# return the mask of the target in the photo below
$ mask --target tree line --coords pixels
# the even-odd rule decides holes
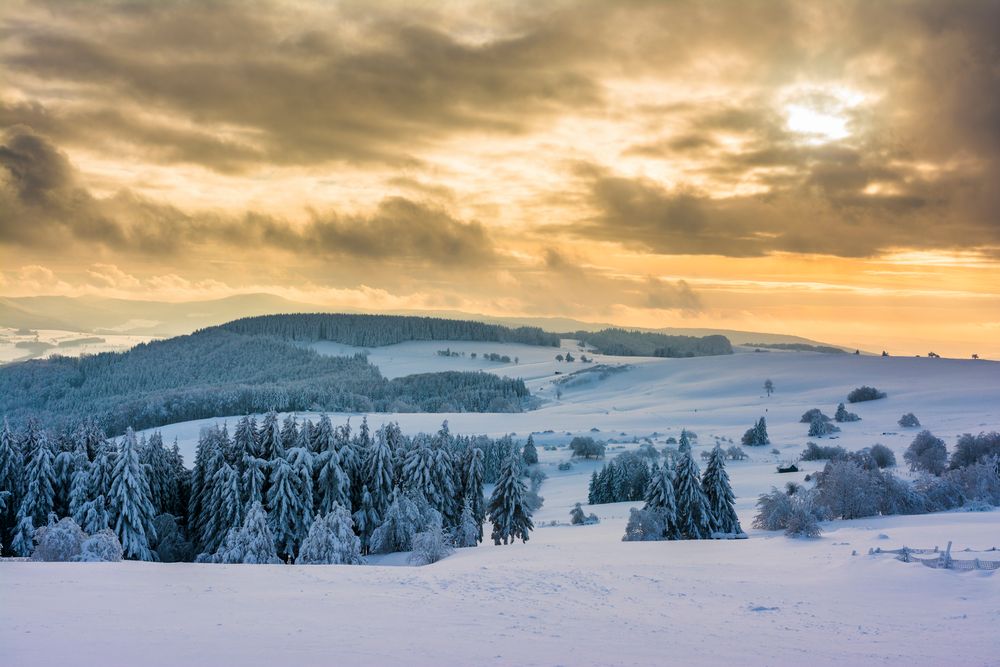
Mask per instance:
[[[691,357],[733,354],[731,342],[723,335],[710,335],[702,337],[671,335],[614,328],[610,328],[595,332],[581,331],[564,334],[564,337],[574,338],[604,354],[619,356]]]
[[[397,412],[513,412],[522,410],[531,396],[523,381],[482,373],[453,372],[421,374],[388,380],[362,356],[344,357],[324,356],[295,343],[265,335],[246,335],[219,328],[139,345],[129,351],[105,353],[77,358],[59,357],[0,366],[0,411],[20,426],[32,415],[57,428],[94,417],[109,434],[123,434],[127,426],[145,429],[176,422],[212,417],[263,412],[272,408],[280,411]]]
[[[221,329],[246,335],[264,335],[300,341],[330,341],[360,347],[378,347],[416,340],[438,340],[513,343],[558,347],[560,343],[559,335],[546,332],[537,327],[522,327],[514,328],[474,321],[426,317],[366,314],[318,314],[279,314],[243,318],[221,325]]]
[[[49,533],[113,534],[126,558],[142,560],[221,562],[317,562],[360,563],[367,554],[409,551],[419,545],[421,554],[439,554],[454,546],[471,548],[483,540],[483,523],[488,520],[492,528],[489,538],[499,545],[527,539],[534,525],[521,448],[512,438],[452,435],[445,421],[438,433],[405,436],[396,424],[385,424],[373,432],[365,419],[355,431],[348,422],[336,427],[325,414],[315,422],[288,416],[282,421],[272,410],[259,423],[252,415],[239,419],[231,435],[227,425],[205,428],[199,438],[192,470],[185,468],[177,444],[165,446],[159,433],[139,438],[130,427],[121,439],[108,439],[95,420],[86,420],[73,430],[53,434],[31,419],[20,433],[5,418],[0,435],[0,539],[4,551],[25,557]],[[496,484],[489,499],[483,495],[485,483]]]

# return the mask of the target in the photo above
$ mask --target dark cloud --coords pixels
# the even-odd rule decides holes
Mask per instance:
[[[68,158],[43,137],[20,125],[6,131],[0,144],[0,242],[32,247],[57,247],[66,242],[82,242],[149,255],[173,256],[207,245],[227,247],[252,255],[254,248],[276,249],[321,258],[343,257],[358,260],[405,261],[417,264],[435,264],[442,268],[487,265],[496,259],[493,241],[482,223],[460,221],[443,209],[401,197],[385,198],[370,215],[344,215],[329,211],[315,212],[306,223],[297,225],[281,219],[251,212],[241,215],[189,214],[175,207],[143,198],[125,190],[109,198],[97,198],[79,184]]]

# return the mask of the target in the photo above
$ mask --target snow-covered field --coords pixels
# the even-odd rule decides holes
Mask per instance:
[[[0,364],[35,358],[45,358],[55,355],[76,357],[85,354],[94,354],[111,351],[123,351],[131,348],[140,343],[151,340],[151,336],[143,336],[119,334],[94,334],[82,332],[55,330],[38,330],[24,331],[8,328],[0,327]]]
[[[586,365],[554,362],[555,349],[491,344],[420,342],[371,350],[370,358],[389,376],[433,370],[476,368],[523,377],[544,405],[523,414],[370,415],[372,425],[396,419],[407,432],[436,430],[445,418],[455,433],[535,433],[542,466],[550,476],[540,489],[546,504],[535,514],[536,528],[527,544],[462,550],[440,563],[420,568],[398,566],[406,559],[391,556],[374,566],[243,566],[0,562],[0,663],[16,665],[82,664],[117,665],[283,664],[752,665],[1000,665],[1000,578],[995,574],[938,570],[867,554],[869,547],[934,547],[953,541],[955,550],[1000,547],[1000,511],[877,518],[825,524],[822,538],[804,541],[750,529],[756,495],[822,466],[809,462],[799,474],[778,475],[775,463],[794,459],[808,438],[798,416],[815,406],[831,415],[850,389],[868,383],[888,392],[889,399],[849,406],[864,419],[844,427],[835,442],[851,450],[880,442],[894,449],[898,459],[917,431],[896,426],[900,414],[913,411],[924,425],[952,445],[956,434],[1000,429],[1000,364],[985,361],[841,356],[776,352],[690,359],[603,358],[597,363],[630,365],[628,370],[563,389],[558,399],[554,383]],[[739,515],[751,539],[735,541],[621,543],[630,503],[587,507],[602,518],[599,526],[565,526],[572,503],[586,500],[587,481],[598,462],[575,462],[567,472],[555,467],[570,458],[564,446],[575,433],[612,441],[609,456],[646,438],[659,445],[685,428],[698,433],[695,456],[721,438],[738,439],[762,415],[775,445],[750,451],[752,460],[729,464]],[[176,437],[190,462],[199,429],[213,419],[161,428],[167,443]],[[470,360],[469,351],[519,356],[517,366]],[[465,357],[438,357],[435,351],[447,347],[467,353]],[[772,378],[777,393],[766,398],[761,385]]]

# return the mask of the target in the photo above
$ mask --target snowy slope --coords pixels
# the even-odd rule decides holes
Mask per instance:
[[[943,547],[950,539],[957,549],[1000,547],[1000,511],[878,518],[826,523],[820,540],[797,540],[750,529],[756,495],[822,466],[809,462],[799,474],[778,475],[775,463],[795,458],[807,440],[801,412],[818,406],[830,415],[851,388],[867,383],[889,392],[889,399],[850,406],[864,421],[845,425],[835,442],[851,450],[882,441],[900,456],[917,431],[896,426],[900,414],[912,411],[950,446],[962,431],[1000,430],[1000,363],[935,359],[861,357],[779,352],[688,359],[598,358],[599,363],[629,364],[629,370],[555,394],[554,382],[585,366],[554,362],[554,348],[512,355],[512,345],[468,344],[477,351],[520,356],[520,364],[489,369],[527,377],[533,392],[546,400],[541,409],[521,414],[369,415],[372,425],[397,419],[406,432],[435,430],[445,418],[455,433],[536,433],[541,466],[549,476],[540,489],[546,504],[535,514],[536,528],[527,544],[466,549],[431,567],[400,567],[405,557],[379,559],[385,566],[220,566],[185,564],[44,564],[0,561],[0,655],[16,665],[78,664],[123,665],[231,664],[602,665],[999,665],[1000,575],[941,571],[867,554],[869,547]],[[779,454],[767,447],[750,450],[751,460],[729,464],[740,517],[751,539],[736,541],[622,543],[630,503],[587,507],[603,519],[599,526],[567,527],[572,503],[585,500],[589,475],[601,462],[574,462],[567,472],[556,468],[570,457],[565,445],[577,433],[610,441],[609,456],[648,438],[658,445],[685,427],[698,433],[695,457],[721,437],[736,440],[762,414]],[[436,357],[435,350],[458,344],[430,342],[387,347],[371,357],[389,376],[471,363],[470,359]],[[190,463],[200,427],[225,420],[212,419],[161,428],[167,443],[176,436]],[[775,381],[776,393],[768,399],[761,388],[766,377]]]

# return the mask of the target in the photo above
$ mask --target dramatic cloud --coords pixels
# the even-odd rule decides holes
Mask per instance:
[[[286,293],[308,283],[314,293],[395,304],[465,308],[491,314],[554,314],[661,326],[665,316],[726,326],[765,312],[783,331],[813,325],[822,333],[860,316],[874,333],[912,317],[891,295],[915,308],[961,308],[946,317],[975,329],[1000,285],[1000,39],[1000,2],[919,0],[721,3],[575,0],[441,3],[281,1],[11,0],[0,5],[0,233],[5,292],[58,283],[60,290],[231,292],[253,288]],[[45,267],[59,277],[45,280],[20,267]],[[818,314],[802,294],[829,300]]]

